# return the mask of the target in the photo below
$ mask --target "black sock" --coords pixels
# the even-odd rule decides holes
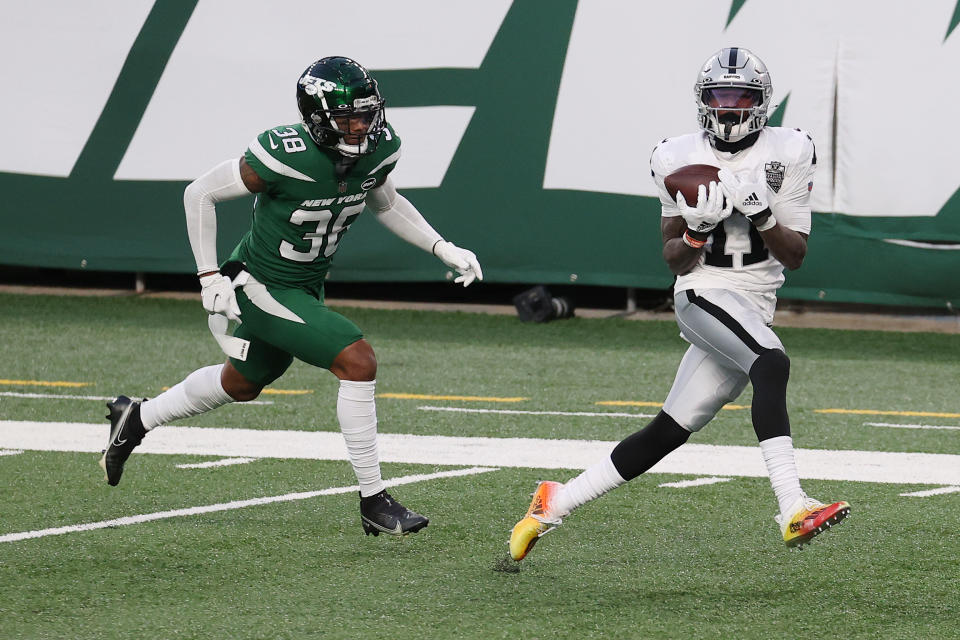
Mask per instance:
[[[670,416],[661,410],[656,417],[642,429],[621,441],[611,453],[611,459],[619,474],[628,481],[643,473],[672,451],[687,441],[692,433],[683,428]]]

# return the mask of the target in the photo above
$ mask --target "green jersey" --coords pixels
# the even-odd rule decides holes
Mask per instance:
[[[266,191],[257,194],[250,228],[231,255],[231,259],[243,261],[252,275],[264,284],[319,291],[334,254],[350,226],[363,210],[367,191],[383,184],[399,159],[401,142],[389,124],[385,127],[378,145],[372,153],[358,157],[354,165],[340,177],[337,173],[337,163],[343,158],[339,153],[319,147],[309,136],[300,123],[265,131],[252,141],[244,155],[246,162],[267,184]]]

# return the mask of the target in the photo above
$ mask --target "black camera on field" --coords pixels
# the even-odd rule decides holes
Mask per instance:
[[[543,323],[556,319],[573,318],[575,309],[574,305],[569,299],[562,297],[553,297],[544,285],[539,285],[513,297],[513,302],[517,310],[519,318],[522,322],[532,322]]]

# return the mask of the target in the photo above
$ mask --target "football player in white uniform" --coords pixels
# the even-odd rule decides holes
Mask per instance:
[[[724,405],[737,399],[749,381],[753,386],[752,422],[780,509],[775,517],[786,545],[797,548],[845,517],[851,508],[847,501],[825,504],[808,497],[800,487],[786,405],[789,360],[782,344],[771,328],[778,289],[784,281],[783,270],[801,267],[811,224],[809,197],[816,164],[815,144],[802,130],[765,126],[773,88],[765,64],[745,48],[724,48],[705,61],[694,88],[701,131],[662,141],[653,152],[650,169],[661,194],[663,257],[676,278],[674,296],[677,321],[683,338],[690,343],[661,412],[645,428],[621,441],[607,457],[567,483],[540,482],[526,516],[514,526],[509,544],[512,558],[521,561],[540,537],[557,526],[573,509],[642,474],[709,422]],[[719,166],[719,182],[700,187],[698,201],[692,205],[665,188],[665,176],[692,163]]]

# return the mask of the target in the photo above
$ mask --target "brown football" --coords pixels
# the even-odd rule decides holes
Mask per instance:
[[[682,167],[666,176],[664,182],[669,193],[675,199],[678,191],[682,193],[688,205],[695,206],[698,199],[698,188],[701,184],[706,186],[710,181],[719,182],[718,174],[720,168],[704,164],[693,164]]]

